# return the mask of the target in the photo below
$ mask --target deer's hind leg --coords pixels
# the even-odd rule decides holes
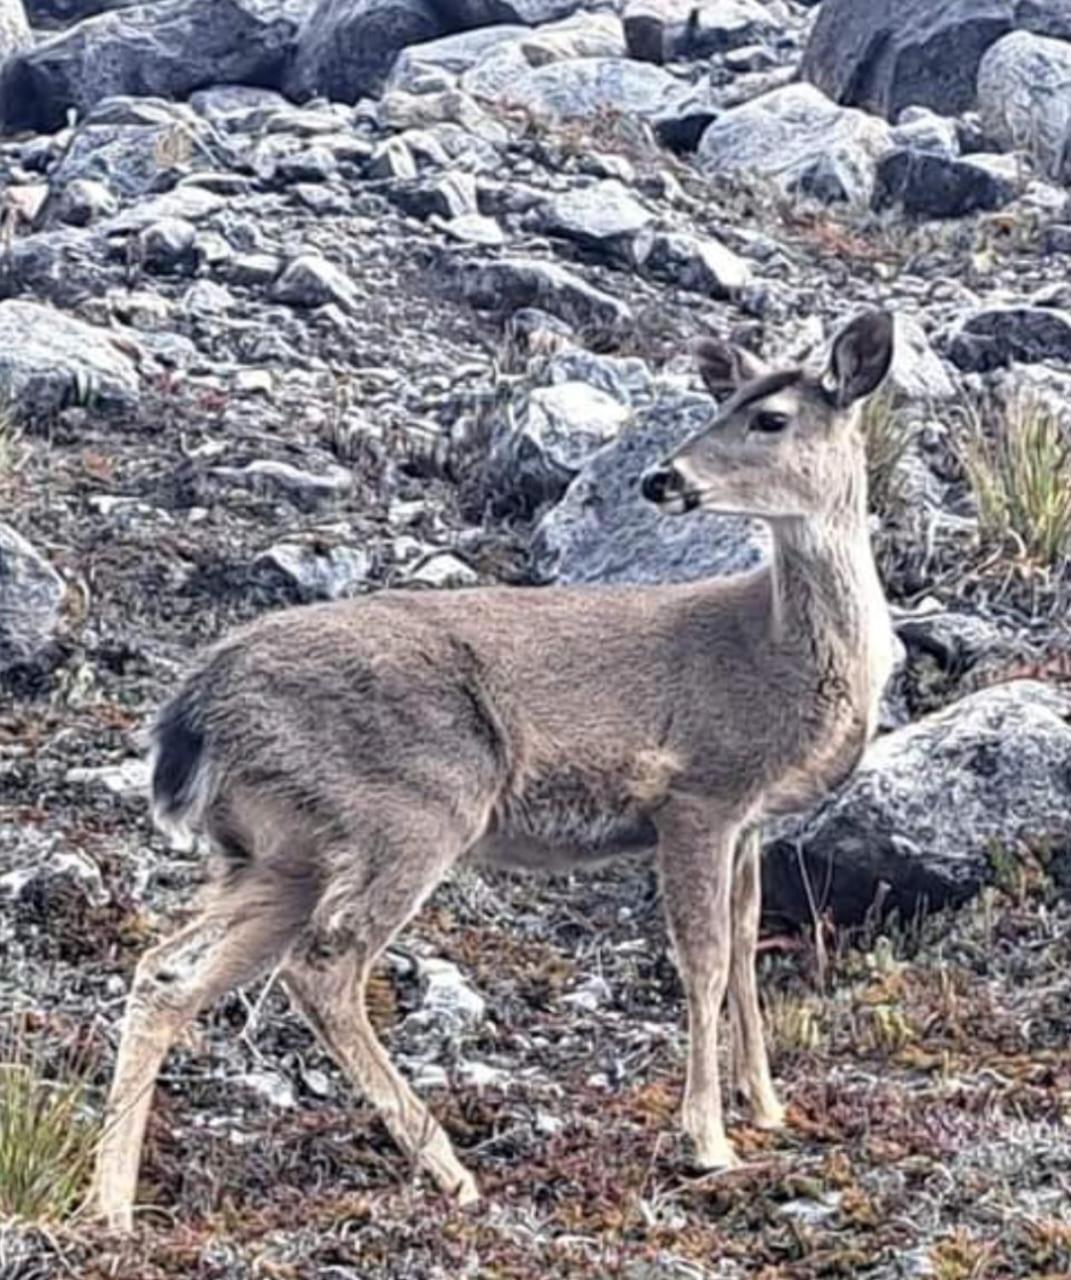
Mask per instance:
[[[479,1199],[475,1180],[458,1159],[445,1132],[395,1068],[371,1026],[365,1004],[366,985],[374,959],[413,915],[458,857],[472,844],[475,833],[461,832],[455,818],[437,820],[426,812],[400,815],[334,856],[337,884],[318,914],[319,923],[289,954],[281,976],[291,998],[329,1054],[356,1087],[376,1109],[398,1146],[433,1178],[440,1189],[464,1204]]]
[[[751,1105],[754,1124],[759,1128],[776,1129],[784,1124],[784,1109],[777,1096],[772,1080],[766,1048],[757,986],[756,959],[761,907],[761,836],[757,826],[741,835],[736,851],[732,895],[732,938],[729,988],[733,1058],[739,1086]]]
[[[95,1210],[113,1229],[131,1230],[142,1145],[156,1079],[168,1051],[200,1011],[231,988],[256,979],[278,959],[302,927],[311,904],[293,878],[285,886],[252,870],[233,889],[222,888],[200,917],[146,953],[138,964],[127,1004],[90,1197]]]

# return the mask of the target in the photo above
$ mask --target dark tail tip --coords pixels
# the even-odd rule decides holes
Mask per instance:
[[[195,720],[191,698],[181,693],[162,710],[153,731],[156,750],[151,784],[154,808],[162,818],[174,817],[189,807],[195,788],[195,782],[205,749],[205,736]]]

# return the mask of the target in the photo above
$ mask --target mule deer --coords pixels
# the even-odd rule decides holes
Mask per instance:
[[[891,662],[891,629],[868,540],[864,449],[855,406],[882,381],[892,357],[892,321],[884,312],[868,312],[836,337],[825,372],[766,368],[754,356],[706,338],[695,345],[701,374],[711,391],[733,393],[708,426],[639,481],[644,495],[668,514],[700,507],[762,518],[772,532],[769,564],[737,577],[681,585],[401,592],[268,614],[219,642],[159,716],[154,728],[153,799],[158,824],[208,839],[218,870],[199,917],[142,957],[129,999],[93,1189],[98,1210],[116,1227],[130,1227],[144,1129],[157,1070],[180,1031],[210,1000],[277,965],[290,997],[342,1069],[378,1109],[396,1141],[447,1193],[472,1202],[478,1190],[444,1133],[389,1061],[366,1016],[363,991],[374,959],[463,854],[527,869],[582,865],[621,853],[656,852],[669,927],[687,1001],[691,1033],[682,1122],[701,1167],[729,1166],[736,1158],[724,1131],[718,1076],[717,1025],[726,989],[739,1045],[740,1082],[760,1126],[783,1122],[764,1047],[755,977],[761,816],[806,806],[851,771],[875,725],[877,701]]]

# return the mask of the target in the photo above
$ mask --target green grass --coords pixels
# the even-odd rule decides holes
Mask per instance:
[[[40,1222],[58,1222],[74,1215],[85,1190],[99,1135],[99,1127],[86,1103],[85,1064],[68,1060],[58,1074],[46,1070],[40,1046],[29,1039],[24,1018],[0,1031],[0,1217]]]
[[[1058,565],[1071,547],[1071,420],[1049,399],[1034,389],[1022,388],[1002,406],[994,400],[965,406],[961,457],[977,504],[980,537],[984,545],[1045,569]]]
[[[870,397],[862,407],[860,420],[866,443],[868,486],[872,508],[879,512],[887,509],[895,500],[895,472],[912,439],[913,428],[904,409],[898,405],[895,391],[886,385]]]

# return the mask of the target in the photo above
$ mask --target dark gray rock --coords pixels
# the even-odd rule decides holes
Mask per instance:
[[[1071,37],[1071,6],[1040,0],[915,0],[824,0],[804,54],[801,75],[839,103],[866,108],[894,120],[905,106],[920,105],[952,116],[971,108],[976,102],[976,79],[981,58],[990,46],[1013,30],[1022,29],[1066,39]]]
[[[750,270],[744,260],[712,237],[699,237],[688,234],[653,231],[638,235],[633,243],[634,260],[639,269],[648,275],[715,298],[729,299],[750,283]]]
[[[103,409],[127,408],[137,399],[138,381],[132,361],[110,341],[108,331],[94,327],[50,307],[18,298],[0,302],[0,397],[9,404],[17,418],[42,418],[73,404],[91,405]]]
[[[958,158],[936,153],[898,148],[879,159],[872,203],[876,211],[898,204],[907,215],[924,218],[952,218],[1003,208],[1017,198],[1021,187],[1020,167],[1013,157],[981,155]]]
[[[364,96],[373,96],[382,89],[396,57],[404,48],[444,36],[449,26],[427,0],[318,0],[301,29],[296,56],[287,80],[287,91],[299,100],[318,95],[349,104]]]
[[[580,7],[582,0],[436,0],[436,7],[451,30],[489,27],[495,24],[518,24],[534,27],[567,17]]]
[[[59,29],[107,11],[132,7],[140,0],[26,0],[25,7],[30,24],[36,29],[43,30]]]
[[[975,692],[944,710],[876,740],[849,781],[804,821],[778,829],[763,856],[764,904],[768,912],[799,923],[813,919],[800,869],[800,858],[821,912],[830,907],[838,921],[858,922],[877,901],[911,919],[919,909],[961,904],[999,876],[999,869],[1027,849],[1041,852],[1064,885],[1071,881],[1071,700],[1066,693],[1034,681],[1018,681]]]
[[[702,133],[696,161],[708,174],[745,174],[774,181],[786,192],[800,193],[824,202],[868,203],[873,192],[877,159],[892,147],[889,126],[864,112],[837,106],[811,85],[799,83],[786,86],[723,113]]]
[[[545,580],[566,583],[628,582],[643,583],[686,581],[743,571],[760,563],[767,552],[767,535],[761,525],[739,518],[696,512],[680,517],[663,517],[639,492],[641,474],[709,420],[716,410],[708,396],[667,393],[623,428],[615,441],[594,455],[570,485],[563,499],[542,518],[535,532],[532,549],[535,571]]]
[[[193,224],[182,218],[164,218],[143,229],[138,236],[138,254],[140,262],[150,270],[166,272],[193,270],[197,260],[196,246],[197,232]]]
[[[278,87],[290,56],[297,27],[281,0],[214,0],[207,6],[197,0],[158,0],[103,14],[47,38],[10,59],[0,77],[0,127],[51,132],[63,127],[70,107],[82,113],[105,97],[128,94],[181,98],[206,85],[231,82]]]
[[[658,64],[688,59],[698,59],[753,44],[775,34],[777,26],[770,12],[755,0],[703,0],[698,4],[693,0],[630,0],[624,9],[623,22],[629,54],[635,59]]]
[[[49,563],[22,537],[8,525],[0,522],[0,672],[33,662],[50,643],[55,631],[64,594],[63,581]]]
[[[978,102],[985,131],[1003,147],[1024,149],[1043,175],[1063,183],[1071,179],[1071,44],[1021,31],[1006,36],[991,47],[982,60],[978,74]]]
[[[536,306],[581,328],[619,328],[631,323],[632,313],[627,304],[591,286],[564,267],[537,259],[508,258],[447,265],[444,271],[444,287],[479,310],[511,312]]]
[[[943,346],[948,357],[959,369],[969,372],[984,372],[1003,367],[1013,362],[1034,363],[1051,360],[1071,362],[1071,312],[1054,308],[1024,305],[986,308],[969,315],[951,327],[943,336]]]

